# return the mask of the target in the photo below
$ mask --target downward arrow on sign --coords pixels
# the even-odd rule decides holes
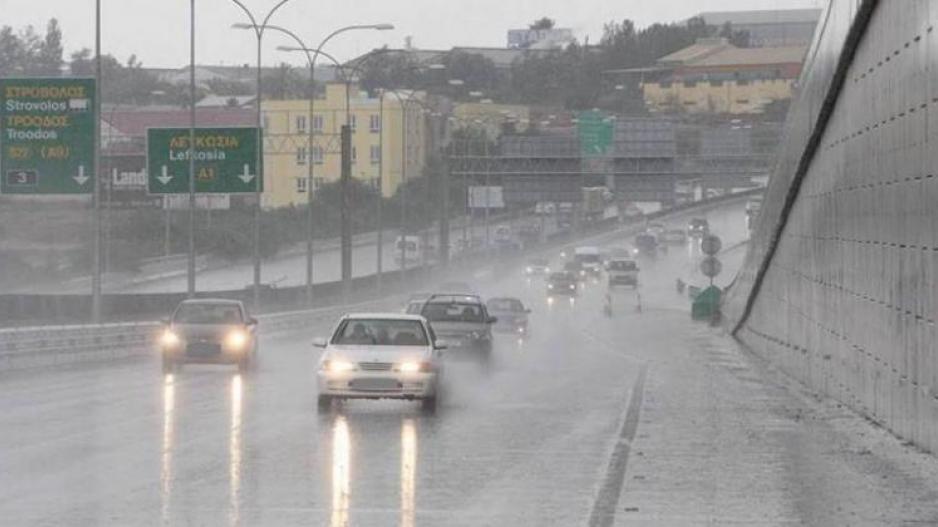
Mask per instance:
[[[243,174],[236,176],[240,179],[246,184],[250,183],[255,177],[255,175],[249,173],[249,166],[245,163],[243,166]]]
[[[162,165],[161,175],[157,177],[157,180],[161,182],[164,185],[166,185],[174,178],[168,174],[168,168],[166,165]]]
[[[78,171],[78,175],[73,177],[72,179],[77,182],[81,187],[90,179],[87,175],[86,177],[84,171],[84,166],[80,164]]]

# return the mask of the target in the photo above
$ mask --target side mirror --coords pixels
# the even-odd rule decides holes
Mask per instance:
[[[449,349],[449,345],[447,341],[443,340],[436,340],[434,343],[434,349],[439,351],[443,351]]]
[[[497,323],[498,319],[497,317],[491,316],[487,319],[487,323],[489,324],[493,324]]]
[[[328,346],[328,342],[326,338],[320,337],[316,337],[318,338],[313,339],[313,346],[319,348],[325,348]]]

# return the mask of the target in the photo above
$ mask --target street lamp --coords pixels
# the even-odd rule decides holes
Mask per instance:
[[[257,42],[256,110],[256,172],[254,192],[255,197],[254,210],[253,241],[253,308],[256,313],[260,310],[261,261],[260,256],[260,226],[261,204],[261,183],[263,175],[263,131],[262,100],[263,96],[262,61],[262,44],[264,32],[270,19],[288,0],[280,0],[267,14],[261,24],[257,24],[257,19],[241,0],[231,0],[242,9],[251,22],[251,25],[241,24],[236,24],[232,27],[254,30]]]
[[[321,49],[329,39],[343,32],[362,29],[383,30],[393,29],[394,25],[386,24],[375,24],[362,26],[349,26],[336,31],[328,37],[315,49],[309,48],[306,44],[296,33],[280,26],[268,25],[267,29],[281,33],[291,38],[297,43],[299,47],[289,46],[278,46],[276,50],[286,52],[303,52],[306,56],[310,72],[308,123],[307,172],[307,203],[306,270],[306,299],[307,305],[312,305],[314,284],[313,276],[314,258],[314,215],[313,211],[314,167],[315,161],[312,157],[315,139],[315,130],[313,124],[315,117],[315,64],[320,55],[330,60],[340,69],[345,69],[336,58]],[[248,24],[236,24],[235,28],[248,29],[254,27]],[[347,99],[346,113],[348,118],[349,109]]]
[[[346,126],[350,126],[350,83],[342,65],[333,57],[322,50],[326,44],[335,37],[345,32],[357,30],[368,30],[385,31],[394,29],[394,24],[383,23],[379,24],[357,25],[347,26],[334,31],[321,41],[315,49],[309,48],[302,39],[292,32],[278,26],[270,27],[292,38],[298,43],[299,47],[278,46],[277,50],[289,52],[302,52],[306,55],[310,69],[309,142],[309,152],[312,152],[314,137],[313,125],[315,104],[315,64],[320,55],[325,56],[341,69],[346,77]],[[351,277],[351,260],[352,256],[351,237],[348,215],[348,179],[350,175],[343,172],[341,182],[342,204],[341,203],[342,231],[341,264],[342,268],[343,295],[347,298]],[[307,261],[306,294],[308,304],[312,304],[313,290],[313,226],[314,222],[313,211],[313,159],[308,161],[307,199]]]

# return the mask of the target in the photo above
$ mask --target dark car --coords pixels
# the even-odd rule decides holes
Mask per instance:
[[[497,332],[510,333],[514,333],[523,335],[528,333],[528,316],[530,312],[519,299],[510,297],[503,297],[499,298],[491,298],[486,303],[489,314],[496,317],[497,321],[492,328]]]
[[[213,364],[236,364],[241,372],[248,370],[256,356],[257,346],[257,320],[249,316],[242,302],[229,300],[196,299],[183,301],[178,305],[170,319],[163,322],[166,326],[160,339],[163,371],[169,373],[186,363]]]
[[[640,254],[651,255],[655,255],[659,247],[657,237],[649,233],[643,233],[636,236],[634,240],[634,245]]]
[[[701,238],[709,233],[709,224],[707,220],[702,218],[692,218],[688,225],[688,232],[689,236]]]
[[[529,276],[544,275],[550,272],[550,266],[549,261],[545,258],[535,258],[528,261],[525,270],[525,274]]]
[[[421,315],[428,320],[437,338],[446,342],[449,349],[457,354],[464,351],[478,353],[486,360],[492,352],[492,325],[497,322],[497,318],[490,316],[483,301],[477,295],[464,295],[443,294],[430,296],[424,303]]]
[[[567,271],[553,273],[548,277],[547,286],[548,295],[569,295],[574,296],[578,294],[578,277],[572,273]]]
[[[570,273],[575,277],[580,280],[584,280],[586,276],[586,271],[582,263],[578,260],[570,260],[564,264],[563,271]]]

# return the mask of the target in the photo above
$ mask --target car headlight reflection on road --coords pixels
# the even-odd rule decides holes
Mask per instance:
[[[161,344],[166,347],[174,347],[180,344],[181,340],[177,334],[170,329],[166,329],[161,336],[160,339]]]
[[[236,330],[229,332],[225,338],[225,344],[229,349],[240,350],[244,348],[248,341],[248,336],[244,331]]]
[[[323,362],[322,369],[325,371],[332,373],[340,373],[347,372],[355,370],[355,365],[351,362],[339,360],[327,360]]]

